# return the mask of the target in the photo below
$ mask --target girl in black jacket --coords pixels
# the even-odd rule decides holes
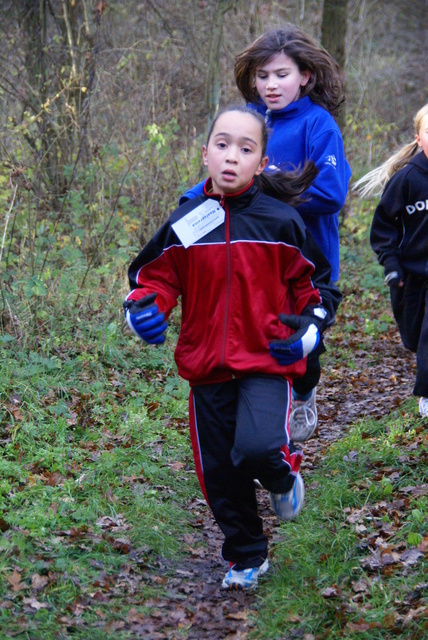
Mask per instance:
[[[423,417],[428,417],[428,103],[419,110],[414,119],[415,140],[402,148],[385,163],[358,181],[356,186],[362,196],[369,195],[385,185],[380,201],[375,211],[370,237],[371,245],[385,269],[385,283],[389,285],[392,308],[404,346],[417,354],[417,372],[413,395],[420,396],[419,411]]]

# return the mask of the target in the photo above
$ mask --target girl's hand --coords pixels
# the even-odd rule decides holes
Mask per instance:
[[[150,294],[137,301],[127,301],[124,303],[125,315],[128,326],[135,334],[149,344],[162,344],[165,340],[165,331],[168,325],[164,318],[164,314],[159,311],[158,307],[154,302],[157,294]]]
[[[306,315],[299,316],[295,315],[288,315],[280,314],[280,321],[296,331],[290,338],[283,340],[276,340],[269,343],[269,349],[272,356],[277,360],[280,365],[285,366],[291,365],[305,357],[317,347],[321,339],[321,334],[314,317]]]
[[[403,274],[398,272],[399,271],[392,271],[385,276],[385,281],[384,279],[385,284],[389,286],[389,287],[393,286],[404,287]]]

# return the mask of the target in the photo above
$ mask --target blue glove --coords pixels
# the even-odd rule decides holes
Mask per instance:
[[[319,344],[321,340],[321,330],[325,323],[327,312],[321,307],[311,308],[307,315],[288,315],[280,314],[279,318],[282,323],[296,331],[290,338],[283,340],[277,340],[270,342],[269,347],[271,355],[277,360],[280,365],[285,366],[292,365],[310,354]]]
[[[152,344],[162,344],[165,340],[165,331],[168,325],[164,318],[164,314],[160,312],[157,305],[153,304],[157,294],[153,293],[148,295],[137,301],[125,301],[124,305],[126,321],[128,325],[133,332],[147,343]]]

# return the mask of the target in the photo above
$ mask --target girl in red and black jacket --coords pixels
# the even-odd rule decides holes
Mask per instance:
[[[385,271],[385,282],[390,288],[391,305],[404,346],[417,354],[417,371],[413,394],[420,397],[419,412],[424,417],[428,417],[428,103],[417,112],[414,121],[415,140],[405,145],[382,165],[359,180],[355,186],[364,197],[384,188],[380,201],[375,211],[371,228],[370,243]]]
[[[164,342],[168,316],[181,295],[182,321],[175,356],[179,374],[189,381],[191,388],[189,404],[191,436],[197,473],[202,490],[225,537],[222,554],[231,566],[222,583],[224,588],[255,588],[259,576],[268,570],[267,541],[257,509],[254,478],[258,479],[271,494],[272,507],[280,518],[290,520],[298,514],[303,504],[304,486],[299,471],[302,454],[290,442],[288,422],[292,379],[305,373],[307,355],[320,345],[323,330],[332,323],[341,295],[330,280],[330,266],[306,229],[298,213],[290,205],[276,199],[281,191],[285,199],[304,191],[315,175],[314,165],[307,165],[303,175],[262,174],[267,162],[265,154],[267,133],[263,117],[245,107],[235,107],[222,112],[214,122],[202,155],[210,176],[204,187],[204,194],[179,206],[129,267],[130,292],[125,302],[126,319],[131,329],[145,341],[154,344]],[[277,197],[263,194],[256,184]]]

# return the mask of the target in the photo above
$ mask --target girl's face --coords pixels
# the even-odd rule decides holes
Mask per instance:
[[[299,98],[300,94],[300,88],[306,85],[310,77],[310,71],[301,72],[299,68],[292,58],[281,52],[272,58],[256,70],[255,84],[257,92],[267,108],[273,111],[279,110],[284,108]]]
[[[253,115],[237,111],[229,111],[219,116],[211,133],[208,145],[203,147],[203,159],[212,180],[213,192],[222,195],[240,191],[248,185],[255,175],[259,175],[267,165],[268,157],[262,158],[262,132],[260,123]]]
[[[428,113],[422,119],[420,128],[418,134],[415,135],[415,138],[418,145],[422,150],[426,157],[428,158]]]

